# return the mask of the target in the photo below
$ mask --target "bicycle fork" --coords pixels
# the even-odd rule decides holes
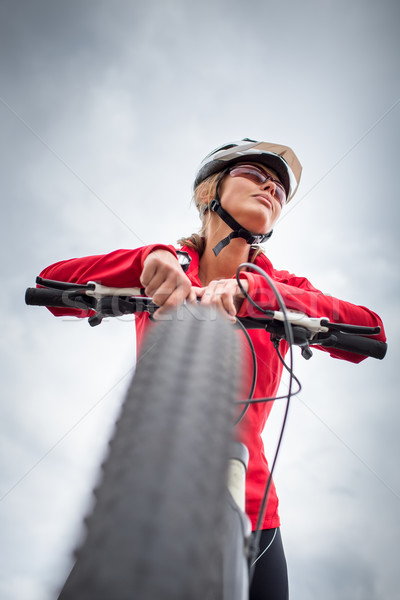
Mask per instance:
[[[245,514],[245,478],[249,455],[247,447],[239,442],[233,442],[231,448],[231,457],[229,461],[227,484],[227,519],[224,546],[224,560],[223,565],[224,591],[223,600],[248,600],[249,587],[248,556],[249,543],[251,535],[251,525],[249,517]]]

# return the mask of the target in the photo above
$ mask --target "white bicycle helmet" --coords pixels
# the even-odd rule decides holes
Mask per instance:
[[[217,148],[207,155],[201,163],[194,181],[194,189],[211,175],[221,172],[221,178],[229,167],[241,162],[252,162],[261,163],[275,172],[279,178],[286,192],[286,203],[291,200],[298,188],[302,170],[301,164],[292,149],[287,146],[264,142],[260,142],[246,138],[240,141],[228,143]],[[233,238],[240,237],[245,239],[248,244],[255,244],[264,242],[272,235],[272,231],[266,234],[255,235],[244,228],[222,208],[218,193],[218,183],[215,197],[210,204],[209,208],[220,216],[229,226],[233,230],[231,234],[219,242],[213,250],[216,256]]]
[[[291,148],[287,146],[266,142],[259,142],[245,137],[243,140],[225,144],[217,148],[207,155],[201,163],[195,178],[194,187],[195,188],[208,177],[213,174],[224,170],[230,166],[240,162],[257,162],[263,164],[276,172],[286,192],[288,203],[297,191],[302,171],[302,167],[297,157]]]

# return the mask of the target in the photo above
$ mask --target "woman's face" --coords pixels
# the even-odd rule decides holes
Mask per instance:
[[[232,176],[228,174],[223,178],[219,188],[219,194],[222,207],[244,228],[255,234],[263,234],[269,232],[272,228],[277,220],[281,212],[281,204],[274,194],[276,184],[272,181],[268,180],[263,183],[258,183],[244,176]],[[255,164],[254,165],[268,175],[272,176],[275,180],[279,181],[276,174],[262,165]]]

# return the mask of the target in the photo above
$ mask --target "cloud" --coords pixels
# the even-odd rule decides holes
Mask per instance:
[[[383,597],[380,593],[379,586],[372,564],[365,562],[358,556],[356,551],[346,547],[346,532],[343,531],[342,544],[336,546],[335,550],[329,553],[323,550],[317,555],[309,555],[306,548],[311,539],[304,539],[304,553],[297,557],[294,575],[298,584],[296,592],[299,598],[318,598],[322,597],[327,600],[354,598],[354,600],[377,600]]]
[[[69,257],[100,253],[159,240],[171,242],[198,227],[197,215],[190,209],[191,183],[201,157],[226,140],[247,136],[287,143],[296,149],[305,168],[300,190],[266,248],[274,265],[308,277],[317,287],[383,314],[390,340],[388,356],[382,363],[371,359],[356,367],[317,354],[310,362],[295,360],[303,384],[302,403],[293,404],[278,466],[277,479],[293,593],[299,598],[334,596],[397,599],[396,566],[386,557],[396,555],[399,540],[397,523],[399,482],[392,458],[398,454],[396,373],[399,354],[397,316],[398,205],[393,177],[397,172],[397,138],[400,92],[396,76],[398,3],[387,0],[378,6],[371,2],[293,2],[272,6],[258,0],[245,4],[236,0],[195,4],[178,0],[143,4],[120,0],[115,6],[99,1],[57,3],[40,0],[34,3],[4,1],[1,6],[0,59],[2,74],[0,105],[3,217],[2,221],[3,269],[7,282],[3,296],[1,358],[4,399],[0,408],[2,455],[0,478],[3,493],[16,486],[1,504],[3,574],[0,595],[6,600],[43,600],[68,570],[70,552],[95,472],[124,389],[125,379],[102,401],[103,396],[130,369],[134,353],[131,322],[106,323],[92,331],[86,323],[60,322],[42,310],[23,306],[24,291],[44,265]],[[266,445],[273,447],[273,419],[279,420],[280,407],[275,407]],[[383,485],[356,455],[366,463],[395,493]]]

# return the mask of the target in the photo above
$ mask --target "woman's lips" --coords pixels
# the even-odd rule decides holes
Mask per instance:
[[[273,207],[273,202],[272,198],[268,195],[267,194],[263,194],[257,193],[259,194],[255,194],[254,197],[260,200],[270,208],[272,209]]]

